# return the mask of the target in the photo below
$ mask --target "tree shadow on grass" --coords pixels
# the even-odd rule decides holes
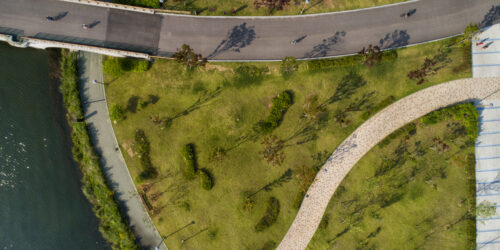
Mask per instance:
[[[179,112],[173,115],[166,118],[167,122],[169,124],[174,120],[181,117],[186,116],[192,112],[201,108],[207,105],[208,102],[212,100],[216,97],[219,96],[223,89],[219,87],[216,90],[206,94],[197,99],[194,103],[182,111]]]
[[[234,51],[239,53],[241,49],[251,44],[251,42],[255,39],[256,35],[254,30],[254,26],[247,26],[246,22],[235,26],[229,31],[226,39],[222,40],[220,44],[216,48],[207,58],[212,58],[218,55],[228,51]]]

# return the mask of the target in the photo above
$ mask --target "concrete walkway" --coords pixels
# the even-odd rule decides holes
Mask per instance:
[[[486,201],[500,205],[500,98],[489,98],[478,103],[478,109],[480,116],[480,130],[476,142],[476,205]],[[476,42],[472,45],[473,67],[473,77],[500,77],[500,25],[497,24],[486,29],[479,35]],[[488,219],[476,217],[476,243],[477,249],[500,249],[500,208],[497,208],[497,214]]]
[[[101,165],[114,191],[122,212],[126,215],[130,226],[136,236],[141,247],[148,249],[152,249],[161,242],[161,238],[146,210],[143,204],[132,179],[117,143],[110,119],[103,84],[93,84],[93,80],[103,82],[102,65],[102,59],[101,55],[84,52],[80,52],[78,61],[80,77],[81,98],[84,105],[85,118],[90,130],[90,135],[93,144],[97,152],[101,157]],[[165,244],[162,244],[161,249],[166,250]]]
[[[343,142],[338,147],[323,166],[310,187],[294,221],[280,244],[278,250],[305,249],[313,236],[320,222],[329,202],[337,187],[356,163],[374,146],[395,130],[416,119],[434,110],[465,101],[479,102],[484,99],[496,98],[500,97],[500,78],[472,78],[452,81],[424,89],[400,100],[381,111],[364,123],[357,129]]]

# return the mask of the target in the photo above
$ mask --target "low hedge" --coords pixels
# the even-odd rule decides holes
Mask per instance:
[[[118,208],[118,204],[114,197],[114,192],[110,189],[109,185],[99,164],[99,158],[92,146],[88,131],[87,125],[83,120],[83,112],[79,92],[77,65],[77,54],[63,49],[60,56],[61,82],[60,89],[67,112],[68,123],[71,129],[71,136],[73,143],[72,150],[74,159],[77,163],[80,169],[82,176],[82,191],[91,204],[94,212],[99,221],[99,230],[106,241],[110,244],[113,249],[138,249],[135,238]]]
[[[271,133],[274,129],[278,127],[281,122],[283,116],[289,108],[293,103],[292,95],[290,91],[284,91],[273,98],[272,102],[272,106],[269,114],[264,120],[259,122],[259,128],[262,133]]]
[[[201,169],[200,171],[201,187],[206,190],[208,190],[212,189],[213,185],[214,185],[212,176],[210,172],[206,169]]]
[[[188,180],[192,180],[195,179],[197,173],[196,158],[195,160],[194,146],[191,144],[187,144],[182,148],[181,153],[185,163],[184,173],[184,177]]]
[[[139,156],[141,165],[143,170],[140,174],[140,180],[150,179],[155,178],[159,175],[156,169],[152,164],[150,154],[150,144],[143,130],[137,129],[135,133],[134,140],[134,148],[136,152]]]
[[[324,59],[314,60],[307,61],[308,69],[312,71],[328,69],[335,67],[342,67],[359,65],[363,64],[363,55],[354,55],[350,56],[346,56],[335,58]],[[395,49],[388,50],[384,51],[383,50],[381,62],[390,62],[396,59],[398,55]]]
[[[268,228],[273,224],[275,223],[278,217],[280,211],[280,207],[279,200],[274,197],[272,197],[268,200],[267,205],[266,212],[265,214],[255,226],[254,228],[256,232],[260,232]]]

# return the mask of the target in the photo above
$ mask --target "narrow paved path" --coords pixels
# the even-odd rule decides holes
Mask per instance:
[[[185,43],[212,60],[280,60],[284,57],[291,56],[298,58],[314,58],[357,53],[362,47],[370,44],[379,45],[384,48],[391,48],[424,42],[462,33],[465,27],[471,22],[487,26],[500,21],[500,4],[498,0],[420,0],[378,8],[313,15],[266,17],[212,17],[150,14],[50,0],[0,0],[0,33],[30,37],[148,53],[152,55],[170,55]],[[57,22],[46,21],[45,17],[57,15],[66,11],[67,15]],[[92,29],[84,30],[80,27],[84,24],[97,23]],[[408,19],[399,16],[410,9],[412,13]],[[297,39],[301,40],[294,45],[290,42]]]
[[[118,146],[109,116],[106,98],[103,84],[93,84],[93,80],[103,82],[101,55],[84,52],[80,52],[78,61],[80,77],[81,96],[84,108],[85,119],[89,127],[90,135],[93,144],[97,152],[101,157],[101,165],[114,191],[122,212],[127,217],[128,221],[142,248],[153,249],[161,240],[160,236],[146,210],[143,204],[128,170],[125,162]],[[166,250],[166,246],[163,243],[161,249]]]
[[[365,154],[374,146],[395,130],[416,119],[434,110],[465,101],[479,102],[484,99],[498,98],[500,91],[500,78],[472,78],[452,81],[424,89],[400,100],[381,111],[364,123],[357,129],[343,142],[338,147],[323,166],[310,187],[294,221],[277,249],[284,250],[305,249],[313,236],[320,222],[329,202],[337,187],[352,168],[361,158]]]

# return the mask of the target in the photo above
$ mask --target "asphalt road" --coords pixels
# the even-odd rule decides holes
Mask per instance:
[[[297,58],[314,58],[355,53],[368,44],[381,45],[385,48],[403,46],[437,39],[461,33],[469,22],[487,25],[500,22],[500,4],[498,0],[423,0],[386,7],[347,12],[313,15],[274,17],[210,17],[167,15],[156,15],[131,12],[50,0],[0,0],[0,32],[71,42],[144,52],[155,55],[168,55],[174,52],[184,43],[191,45],[194,49],[213,60],[278,60],[286,56],[293,56]],[[62,12],[68,12],[66,16],[57,22],[46,21],[44,17],[56,15]],[[95,27],[89,30],[80,29],[83,23],[98,22]],[[405,12],[410,10],[415,12],[406,19],[400,16]],[[294,45],[290,41],[303,38]]]

